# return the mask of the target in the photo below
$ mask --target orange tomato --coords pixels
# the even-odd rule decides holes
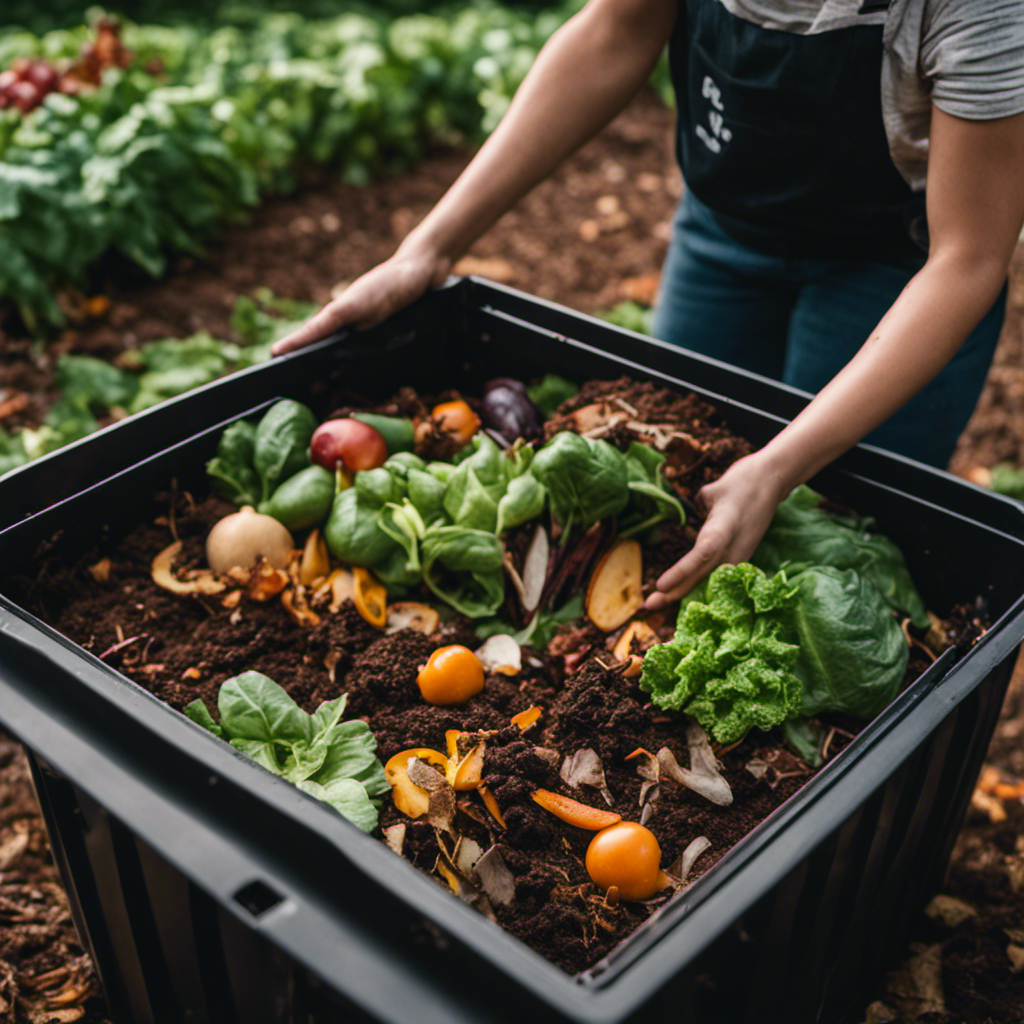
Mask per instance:
[[[651,831],[638,823],[622,821],[598,832],[589,845],[585,860],[587,870],[593,882],[604,890],[617,886],[622,899],[642,900],[650,897],[671,883],[660,869],[661,851],[657,840]]]
[[[461,447],[467,444],[481,426],[481,421],[466,402],[462,400],[455,400],[437,405],[432,410],[432,418],[439,431],[450,436]]]
[[[435,650],[417,676],[417,682],[424,700],[435,705],[461,704],[482,691],[484,684],[484,669],[478,657],[463,645],[449,645]]]

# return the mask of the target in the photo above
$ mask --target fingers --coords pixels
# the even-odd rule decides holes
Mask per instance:
[[[728,560],[733,537],[731,532],[723,530],[709,520],[701,530],[692,550],[676,563],[659,578],[656,585],[658,589],[646,599],[645,608],[656,611],[680,599],[696,587],[714,568]]]
[[[340,299],[328,304],[298,329],[275,343],[271,349],[271,355],[276,356],[306,346],[331,334],[346,324],[345,308],[340,303]]]

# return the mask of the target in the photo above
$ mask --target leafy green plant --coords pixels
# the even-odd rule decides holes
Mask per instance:
[[[232,323],[239,343],[218,340],[203,332],[186,339],[167,339],[151,342],[125,354],[118,365],[87,356],[62,355],[56,363],[56,380],[63,396],[48,412],[41,427],[9,434],[0,429],[0,475],[83,437],[99,428],[98,416],[122,416],[146,409],[225,375],[270,358],[270,345],[313,311],[314,305],[278,299],[265,289],[258,289],[254,298],[243,296],[236,300]],[[246,497],[242,504],[253,504],[260,499],[259,491],[244,488],[236,492],[225,480],[226,491],[218,491],[230,500]]]
[[[376,740],[363,720],[341,721],[347,700],[347,694],[321,704],[312,715],[302,710],[281,686],[260,672],[250,671],[228,679],[221,685],[218,695],[219,722],[215,720],[202,700],[194,700],[182,710],[189,718],[265,768],[334,808],[364,832],[370,832],[377,826],[380,801],[375,799],[388,791],[389,785],[376,754]]]

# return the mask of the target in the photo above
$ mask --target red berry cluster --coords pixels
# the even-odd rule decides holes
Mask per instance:
[[[0,110],[12,107],[26,114],[41,104],[46,95],[54,91],[74,95],[99,85],[105,70],[112,67],[125,68],[131,63],[132,55],[123,45],[121,38],[121,24],[114,19],[104,16],[96,22],[96,39],[83,45],[77,60],[54,63],[42,58],[19,58],[0,74]]]

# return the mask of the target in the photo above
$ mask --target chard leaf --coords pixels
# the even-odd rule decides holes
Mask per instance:
[[[794,576],[791,581],[799,590],[799,599],[793,613],[801,653],[795,669],[803,684],[802,714],[809,717],[828,710],[840,711],[868,720],[880,713],[899,694],[908,661],[909,649],[900,626],[876,586],[851,569],[841,571],[831,567],[813,567]]]

